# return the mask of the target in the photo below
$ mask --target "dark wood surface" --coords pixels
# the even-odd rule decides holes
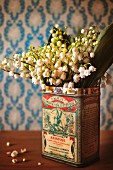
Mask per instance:
[[[42,157],[41,152],[41,131],[0,131],[0,170],[16,170],[20,169],[27,170],[72,170],[76,169],[77,170],[82,168],[77,168],[72,166],[45,158]],[[100,160],[86,167],[85,167],[81,169],[90,170],[113,170],[113,131],[101,131],[100,136]],[[14,164],[12,162],[12,158],[8,156],[7,156],[6,152],[16,150],[20,152],[21,147],[22,148],[26,148],[27,150],[27,152],[23,154],[18,155],[18,163]],[[6,143],[9,141],[11,144],[11,146],[6,146]],[[24,159],[25,157],[27,161],[26,162],[22,162],[23,157]],[[38,165],[38,162],[42,163],[40,164],[42,165]]]

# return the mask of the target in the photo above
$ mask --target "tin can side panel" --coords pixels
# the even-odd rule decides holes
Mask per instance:
[[[82,136],[82,162],[85,162],[92,161],[99,158],[99,144],[100,126],[100,94],[92,96],[84,97],[83,96],[82,103]]]

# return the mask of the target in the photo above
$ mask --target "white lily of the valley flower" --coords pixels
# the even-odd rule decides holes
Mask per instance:
[[[81,29],[81,32],[82,34],[86,32],[85,31],[84,29]]]
[[[38,67],[37,70],[37,74],[38,74],[42,72],[42,68],[40,67]]]
[[[58,74],[58,70],[54,70],[52,74],[53,79],[55,77],[56,78],[57,77],[59,73]]]
[[[9,76],[14,76],[14,72],[12,71],[10,71],[9,74]]]
[[[94,66],[90,66],[89,69],[92,73],[93,72],[97,70],[96,69]]]
[[[24,52],[22,52],[22,57],[25,57],[26,55],[26,53]]]
[[[47,64],[51,63],[50,62],[49,58],[47,58],[43,61]]]
[[[46,88],[46,85],[45,84],[41,84],[42,91],[43,90],[47,89]]]
[[[23,61],[26,59],[22,58],[19,60],[23,62]]]
[[[58,41],[57,44],[58,47],[61,47],[62,43],[61,41]]]
[[[74,52],[78,53],[78,49],[75,47],[73,47],[72,50],[73,54]]]
[[[90,71],[91,70],[86,69],[84,72],[85,77],[86,76],[89,76],[91,74]]]
[[[16,54],[12,57],[17,60],[19,59],[19,54]]]
[[[50,85],[53,85],[55,82],[56,81],[52,78],[49,79]]]
[[[42,67],[42,71],[45,71],[46,67],[45,65],[43,66]]]
[[[47,44],[47,49],[50,49],[51,48],[50,43],[48,46]]]
[[[83,58],[82,54],[79,54],[78,56],[78,60],[81,61]]]
[[[49,59],[51,57],[51,53],[46,53],[46,55]]]
[[[59,25],[57,24],[55,24],[55,28],[59,28]]]
[[[49,70],[47,73],[46,70],[43,74],[43,77],[49,77],[50,75]]]
[[[4,65],[4,59],[1,64]]]
[[[41,75],[37,75],[37,80],[40,80],[41,79]]]
[[[61,47],[66,48],[66,44],[62,44]]]
[[[92,47],[89,46],[87,49],[87,52],[91,52],[92,51]]]
[[[52,37],[56,37],[56,34],[54,33],[52,33]]]
[[[29,78],[27,79],[31,78],[31,75],[29,73],[26,73],[26,78]]]
[[[75,65],[73,66],[72,66],[71,70],[75,72],[78,72],[78,69],[76,65]]]
[[[95,57],[94,56],[94,52],[91,52],[90,55],[91,58]]]
[[[61,79],[57,79],[56,82],[56,84],[57,86],[61,84],[62,83]]]
[[[84,67],[80,67],[78,70],[80,73],[85,71],[85,68]]]
[[[84,44],[85,47],[88,47],[88,42],[87,40]]]
[[[61,67],[59,67],[58,70],[59,73],[62,73],[63,68]]]
[[[69,64],[69,66],[72,66],[70,67],[74,66],[74,62],[70,61]]]
[[[15,67],[11,67],[11,71],[15,72],[16,70],[16,68]]]
[[[69,82],[68,84],[68,88],[74,88],[74,82]]]
[[[84,53],[84,57],[88,57],[88,52],[84,52],[83,55]]]
[[[53,47],[52,50],[52,52],[56,52],[56,48]]]
[[[77,83],[79,82],[80,78],[81,77],[77,74],[76,73],[73,77],[74,82]]]
[[[78,56],[78,52],[74,52],[73,51],[72,56],[77,57]]]
[[[33,78],[36,74],[36,72],[35,71],[31,71],[31,75]]]
[[[38,84],[42,85],[40,84],[44,84],[44,83],[43,79],[38,80],[37,78]]]
[[[63,88],[68,88],[68,83],[64,83]]]
[[[86,64],[90,62],[89,58],[87,57],[86,56],[83,60],[85,64],[86,62]]]
[[[40,82],[35,78],[37,77],[32,77],[32,83],[37,84]]]
[[[20,61],[16,61],[14,64],[14,65],[16,68],[20,68],[21,66],[21,62]]]
[[[33,62],[31,61],[33,61],[31,57],[28,57],[28,62],[31,63]]]
[[[83,44],[85,41],[86,41],[84,36],[82,39]]]
[[[60,54],[60,59],[64,59],[65,55],[64,51],[63,53],[62,51]]]
[[[63,71],[68,72],[68,68],[66,64],[64,67],[63,65]]]
[[[60,51],[58,49],[56,52],[56,55],[60,55]]]
[[[20,75],[16,74],[14,74],[14,77],[15,79],[20,78]]]
[[[37,66],[42,66],[43,62],[42,64],[42,59],[38,59],[40,60],[37,60]]]
[[[31,66],[29,66],[29,71],[32,72],[34,71],[34,68]],[[24,66],[22,70],[26,67],[23,65]]]
[[[66,73],[64,72],[63,71],[60,77],[63,81],[64,80],[66,79]]]
[[[86,51],[86,49],[87,48],[83,47],[80,49],[81,53],[82,53]]]
[[[7,64],[8,63],[8,59],[6,58],[5,58],[2,63],[5,64]]]
[[[72,56],[72,61],[75,63],[77,63],[78,59],[77,55],[76,57],[74,56]]]
[[[25,78],[26,78],[26,73],[22,73],[24,72],[20,73],[20,77]]]
[[[52,28],[50,31],[50,32],[52,35],[54,31],[53,30]]]
[[[67,65],[68,63],[68,58],[64,58],[63,63],[64,61]]]
[[[54,43],[56,42],[54,41],[56,41],[54,37],[52,39],[51,37],[51,42]]]
[[[58,68],[61,66],[61,62],[57,61],[59,62],[56,62],[55,66],[53,67]]]
[[[54,56],[52,59],[53,64],[54,62],[55,64],[55,60],[56,60]]]
[[[12,67],[13,66],[12,62],[8,62],[7,65],[8,67]]]
[[[59,39],[63,39],[63,36],[61,35],[59,35]]]
[[[3,69],[4,67],[4,70],[8,71],[9,69],[10,68],[6,65],[4,65]]]
[[[49,72],[49,69],[47,68],[46,67],[45,72]]]
[[[84,72],[80,72],[80,78],[85,78],[85,76]]]

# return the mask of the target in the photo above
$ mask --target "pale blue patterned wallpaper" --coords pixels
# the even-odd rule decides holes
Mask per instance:
[[[15,53],[20,53],[24,50],[28,49],[29,45],[35,45],[33,46],[42,45],[48,39],[49,35],[49,30],[57,23],[62,27],[67,24],[68,28],[68,33],[72,35],[77,34],[78,29],[88,27],[93,24],[98,25],[99,29],[102,29],[113,21],[113,0],[49,0],[0,0],[0,62],[4,57],[9,56],[9,57]],[[32,84],[31,81],[20,79],[16,80],[8,76],[8,74],[4,72],[0,71],[0,130],[4,130],[8,129],[19,130],[28,129],[26,130],[37,129],[35,130],[41,129],[41,92],[40,87]],[[113,85],[101,90],[101,122],[100,120],[101,129],[113,129]],[[113,74],[113,66],[109,70],[110,73]]]

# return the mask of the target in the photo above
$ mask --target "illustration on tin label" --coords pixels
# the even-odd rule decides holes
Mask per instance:
[[[72,113],[68,112],[64,112],[61,110],[57,108],[55,109],[43,109],[43,127],[44,129],[49,131],[53,133],[62,134],[75,134],[75,117]]]
[[[54,134],[71,135],[75,135],[76,131],[76,117],[75,112],[77,109],[76,105],[77,105],[75,100],[72,97],[71,99],[67,97],[51,96],[47,101],[46,98],[43,98],[43,104],[45,104],[43,108],[43,129],[48,131]]]

